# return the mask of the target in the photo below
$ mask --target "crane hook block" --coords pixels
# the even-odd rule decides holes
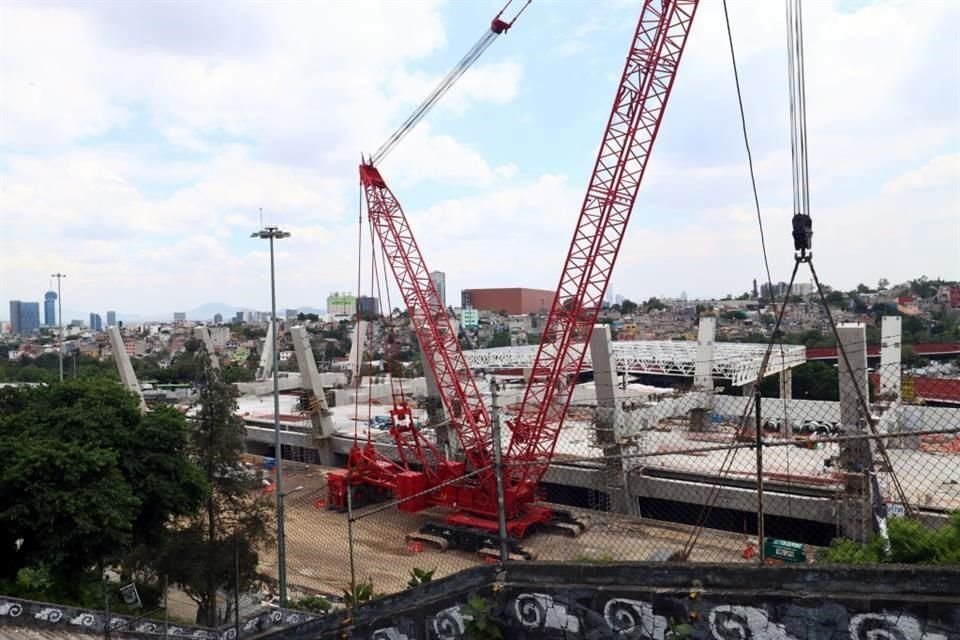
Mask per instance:
[[[795,251],[806,252],[812,250],[812,238],[813,234],[811,217],[807,214],[796,213],[792,219],[792,233],[794,241]]]
[[[494,18],[491,22],[490,30],[494,33],[499,34],[505,33],[510,28],[512,23],[508,23],[498,18]]]

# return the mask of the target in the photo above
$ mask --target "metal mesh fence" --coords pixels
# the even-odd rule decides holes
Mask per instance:
[[[847,356],[817,364],[817,389],[811,390],[803,370],[789,368],[761,381],[759,394],[754,383],[731,387],[719,379],[713,388],[662,388],[617,378],[614,399],[597,404],[595,388],[602,380],[577,387],[539,491],[537,504],[569,514],[584,530],[544,528],[513,542],[507,561],[526,559],[560,561],[815,562],[835,538],[864,542],[884,531],[892,518],[912,517],[932,530],[946,523],[950,513],[960,509],[960,407],[950,400],[957,384],[955,365],[939,365],[922,369],[880,364],[855,340],[844,344]],[[327,508],[325,470],[287,462],[285,485],[305,487],[287,500],[287,582],[291,601],[311,594],[329,597],[337,607],[352,585],[369,584],[374,595],[394,593],[416,583],[415,569],[437,578],[485,562],[500,562],[498,531],[489,531],[488,545],[458,545],[439,535],[452,511],[438,506],[419,510],[406,501],[364,490],[345,513]],[[519,408],[524,383],[501,381],[498,405],[504,424],[500,438],[506,451],[512,434],[508,425]],[[275,567],[275,553],[262,556],[264,570]],[[505,459],[505,474],[525,463]],[[385,429],[378,437],[386,451],[391,441]]]

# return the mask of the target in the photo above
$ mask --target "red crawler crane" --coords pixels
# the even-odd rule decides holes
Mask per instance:
[[[537,488],[550,463],[570,400],[570,391],[580,368],[660,124],[699,0],[645,0],[592,175],[519,415],[508,423],[513,433],[505,456],[504,495],[508,534],[521,539],[530,531],[553,523],[576,524],[569,515],[537,504]],[[393,434],[403,460],[416,460],[418,468],[402,467],[377,454],[371,444],[363,449],[355,446],[346,471],[330,472],[331,504],[343,507],[348,486],[388,487],[401,502],[399,508],[413,512],[429,505],[442,505],[456,510],[443,525],[429,525],[422,531],[443,536],[453,543],[470,548],[496,544],[491,534],[498,530],[495,480],[492,470],[492,433],[490,419],[401,208],[374,165],[380,152],[360,169],[370,217],[398,283],[426,359],[436,377],[447,414],[462,443],[467,463],[445,460],[411,425],[407,404],[395,402]],[[512,23],[506,23],[498,33],[499,14],[485,39],[507,30]],[[457,478],[463,479],[432,491],[432,487]],[[432,105],[438,97],[436,92],[423,103]],[[475,46],[465,59],[479,55]],[[426,112],[418,108],[416,121]],[[468,467],[476,473],[465,478]]]

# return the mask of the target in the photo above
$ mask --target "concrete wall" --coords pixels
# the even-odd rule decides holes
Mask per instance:
[[[960,639],[960,570],[928,567],[764,567],[654,563],[594,565],[516,563],[501,570],[493,566],[473,569],[404,593],[374,601],[356,610],[351,622],[343,615],[334,615],[263,636],[273,638],[369,638],[377,640],[458,639],[465,637],[464,605],[472,594],[485,598],[493,607],[494,617],[505,638],[610,639],[704,639],[951,640]]]
[[[104,611],[83,609],[70,606],[19,599],[0,595],[0,638],[23,636],[25,638],[47,637],[44,632],[51,631],[50,637],[62,637],[102,635],[107,622],[107,615]],[[110,615],[111,638],[187,638],[199,640],[238,640],[236,630],[233,625],[219,630],[192,625],[170,623],[166,625],[160,620],[140,619],[124,615]],[[314,619],[315,615],[291,610],[269,609],[241,619],[239,639],[253,637],[275,627],[296,625]],[[6,635],[5,628],[12,630],[13,635]]]

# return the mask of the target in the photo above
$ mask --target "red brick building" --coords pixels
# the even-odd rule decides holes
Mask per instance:
[[[461,307],[496,312],[505,311],[511,315],[538,313],[542,310],[549,311],[556,293],[548,290],[521,288],[492,288],[488,289],[465,289],[461,291]]]

